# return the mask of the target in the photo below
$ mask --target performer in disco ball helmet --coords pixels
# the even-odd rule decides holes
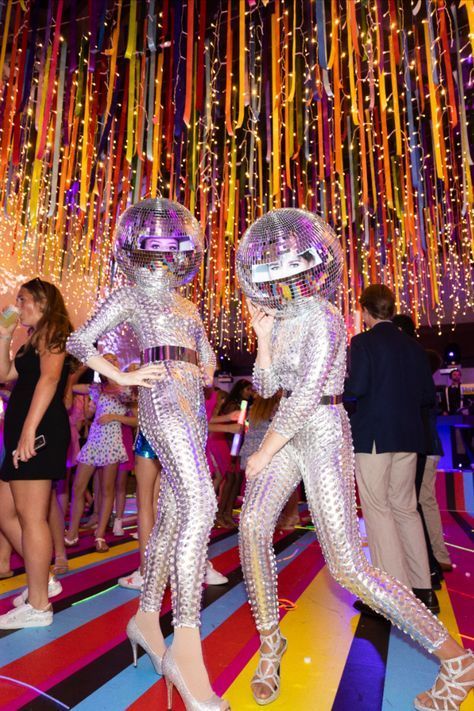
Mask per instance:
[[[74,333],[68,341],[68,350],[84,363],[121,385],[138,386],[140,433],[161,462],[163,470],[157,520],[148,542],[144,580],[138,611],[128,624],[127,633],[134,649],[139,643],[150,656],[157,672],[163,672],[189,702],[194,695],[201,699],[199,707],[208,711],[228,709],[228,704],[213,694],[203,660],[199,632],[201,598],[207,558],[207,546],[216,511],[216,501],[205,453],[207,425],[203,385],[212,383],[216,360],[195,305],[180,295],[175,288],[192,280],[199,266],[203,252],[203,235],[198,223],[188,210],[174,202],[162,198],[142,201],[128,208],[121,217],[117,226],[115,252],[118,264],[129,279],[129,283],[113,291],[88,322]],[[121,372],[100,356],[95,344],[107,332],[126,321],[132,329],[140,347],[142,368],[129,373]],[[165,586],[170,576],[175,640],[167,653],[159,625],[159,617]]]
[[[247,299],[258,342],[258,350],[253,376],[254,387],[262,397],[269,398],[281,389],[282,395],[278,409],[258,451],[249,457],[246,469],[247,482],[240,524],[240,545],[242,565],[251,607],[260,636],[260,661],[250,686],[258,704],[268,704],[280,694],[280,662],[288,641],[280,634],[277,588],[277,569],[273,545],[274,527],[281,511],[297,485],[303,480],[313,521],[328,567],[334,578],[372,608],[386,617],[430,651],[445,659],[455,656],[458,647],[445,628],[409,590],[396,580],[369,564],[362,550],[356,509],[353,447],[349,420],[342,403],[346,363],[347,334],[342,316],[328,298],[339,285],[342,268],[341,252],[334,231],[318,217],[300,209],[280,209],[264,215],[248,229],[238,248],[237,261],[240,284]]]
[[[128,208],[120,217],[115,236],[115,257],[118,265],[131,282],[147,288],[161,287],[170,288],[182,286],[192,280],[198,271],[204,253],[204,240],[201,228],[197,220],[184,206],[164,198],[144,200]]]
[[[260,218],[248,228],[239,246],[237,257],[237,274],[245,294],[253,303],[278,316],[287,316],[307,306],[309,297],[316,296],[331,297],[340,283],[342,272],[342,253],[337,236],[330,226],[317,215],[301,209],[284,208],[269,212]]]

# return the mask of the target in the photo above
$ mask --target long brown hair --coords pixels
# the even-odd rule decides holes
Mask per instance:
[[[66,306],[60,291],[56,286],[39,278],[35,278],[23,284],[22,288],[26,289],[32,296],[34,301],[39,305],[42,311],[42,315],[35,329],[30,331],[30,345],[34,348],[62,354],[66,349],[66,341],[73,329]]]
[[[249,412],[249,422],[254,425],[270,420],[281,397],[281,393],[279,392],[266,399],[258,395],[256,395]]]

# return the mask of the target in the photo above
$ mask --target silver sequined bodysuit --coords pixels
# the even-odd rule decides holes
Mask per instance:
[[[317,536],[330,572],[338,582],[386,617],[430,651],[439,648],[449,636],[447,630],[408,589],[392,578],[369,564],[362,550],[356,508],[353,449],[349,420],[342,405],[319,405],[321,396],[342,394],[345,369],[347,336],[343,319],[335,307],[322,298],[313,297],[304,313],[290,318],[275,319],[272,337],[272,366],[265,369],[254,367],[254,387],[264,397],[269,397],[281,387],[291,392],[282,400],[269,429],[289,439],[262,473],[247,481],[240,531],[241,558],[250,602],[259,631],[270,631],[278,624],[277,573],[272,541],[274,529],[282,508],[299,482],[303,479]]]
[[[163,361],[166,377],[154,383],[152,388],[139,388],[139,427],[161,461],[164,474],[158,509],[157,521],[147,546],[145,579],[139,606],[144,611],[159,611],[166,582],[170,576],[175,626],[198,626],[208,541],[216,510],[216,501],[205,454],[207,425],[200,367],[181,361]],[[135,333],[141,351],[156,346],[164,345],[181,346],[197,351],[201,367],[215,366],[215,356],[207,339],[197,308],[175,291],[161,288],[143,290],[136,286],[125,286],[112,293],[89,321],[69,337],[67,350],[83,362],[99,354],[93,345],[104,333],[127,321]]]

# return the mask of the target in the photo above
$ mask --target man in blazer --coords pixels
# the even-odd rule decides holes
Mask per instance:
[[[356,476],[372,561],[374,565],[394,576],[408,587],[433,611],[439,611],[439,604],[432,589],[427,551],[420,517],[417,508],[415,481],[417,453],[424,451],[425,435],[420,408],[435,403],[435,390],[426,355],[420,346],[391,322],[395,307],[395,298],[390,289],[384,285],[374,284],[365,289],[360,298],[363,321],[368,330],[352,338],[350,350],[350,370],[345,390],[345,396],[356,400],[356,409],[351,419],[356,462]]]

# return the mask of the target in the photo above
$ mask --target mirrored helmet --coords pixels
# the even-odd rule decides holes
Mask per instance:
[[[204,250],[204,236],[199,223],[189,210],[176,202],[163,198],[154,198],[140,201],[126,209],[119,219],[115,234],[115,258],[119,267],[132,283],[148,288],[160,286],[167,288],[179,287],[191,281],[200,267]]]
[[[255,221],[246,231],[239,245],[236,260],[238,278],[243,292],[253,303],[278,316],[286,316],[306,308],[309,297],[331,298],[339,285],[342,277],[343,257],[337,234],[322,218],[306,210],[294,208],[284,208],[270,211]]]

